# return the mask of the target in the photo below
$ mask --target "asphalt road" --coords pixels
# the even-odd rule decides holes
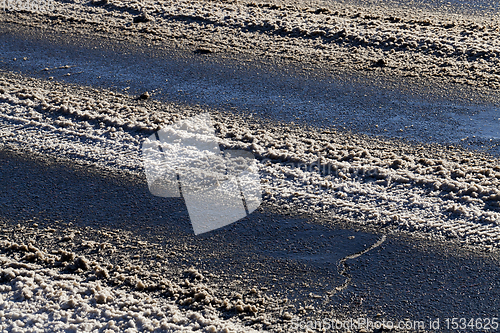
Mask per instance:
[[[50,159],[34,160],[25,152],[12,152],[4,150],[0,152],[0,217],[11,225],[59,226],[62,234],[65,228],[79,229],[85,237],[102,240],[97,230],[128,231],[133,239],[158,244],[155,251],[123,248],[114,256],[95,258],[119,265],[127,258],[138,255],[134,262],[154,260],[155,252],[167,255],[171,278],[178,278],[178,269],[193,266],[212,273],[215,279],[214,290],[221,295],[247,291],[255,286],[274,299],[288,301],[286,308],[281,302],[265,311],[274,319],[264,329],[292,331],[290,319],[317,320],[334,317],[345,320],[352,318],[425,321],[440,319],[440,331],[451,331],[444,326],[447,318],[487,319],[500,316],[500,274],[499,259],[496,255],[472,252],[449,243],[430,242],[409,237],[389,235],[381,245],[353,259],[345,258],[371,248],[383,235],[347,228],[342,221],[323,223],[327,217],[317,217],[288,215],[264,205],[249,217],[222,229],[197,237],[193,235],[183,200],[158,198],[149,194],[145,178],[109,173],[86,166],[64,164]],[[490,102],[458,103],[454,95],[433,97],[432,102],[422,102],[423,90],[415,95],[413,88],[402,85],[383,90],[378,88],[391,80],[372,86],[367,79],[348,80],[339,76],[291,67],[288,72],[276,71],[278,64],[240,59],[225,59],[224,55],[204,56],[164,49],[153,49],[82,36],[67,37],[1,25],[0,41],[3,45],[0,55],[1,69],[38,77],[127,91],[133,94],[150,91],[154,98],[192,104],[198,103],[288,121],[303,122],[316,125],[346,127],[355,132],[401,137],[411,140],[466,143],[460,139],[474,135],[484,138],[470,146],[498,152],[496,133],[500,132],[493,118],[497,109]],[[60,246],[50,239],[37,241],[48,248]],[[23,236],[0,233],[4,239]],[[60,70],[43,70],[66,65],[71,67]],[[284,319],[283,312],[292,312],[292,318]],[[226,316],[239,315],[228,309]],[[470,94],[461,97],[470,101]]]

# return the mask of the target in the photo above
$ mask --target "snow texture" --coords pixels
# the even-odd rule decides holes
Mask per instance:
[[[421,146],[327,130],[309,129],[281,124],[259,123],[253,120],[209,110],[221,150],[246,150],[256,157],[265,200],[283,210],[328,217],[332,221],[339,219],[361,226],[408,232],[427,237],[447,238],[491,250],[500,248],[500,165],[497,158],[449,146]],[[141,145],[153,132],[164,126],[207,111],[201,108],[188,108],[178,105],[153,102],[143,103],[125,95],[81,87],[64,87],[60,84],[28,78],[6,73],[0,81],[0,136],[4,145],[30,150],[35,154],[48,154],[99,165],[104,168],[119,169],[142,175]]]

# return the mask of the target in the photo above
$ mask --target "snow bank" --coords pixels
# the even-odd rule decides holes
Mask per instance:
[[[194,331],[227,333],[232,332],[254,332],[251,328],[220,318],[220,312],[209,306],[200,311],[181,309],[176,301],[180,300],[141,290],[146,288],[139,279],[133,287],[112,287],[109,282],[113,280],[108,274],[107,270],[94,261],[91,262],[83,257],[72,258],[73,253],[68,253],[62,250],[48,253],[30,246],[4,241],[0,241],[0,248],[0,278],[0,330],[12,332],[128,332],[190,332]],[[210,300],[210,296],[205,289],[194,293],[197,300]],[[162,286],[164,290],[175,288],[175,284],[163,278]],[[113,277],[121,281],[138,279],[133,276],[122,274]],[[192,295],[193,291],[188,288],[185,292]],[[91,274],[83,274],[90,270]]]

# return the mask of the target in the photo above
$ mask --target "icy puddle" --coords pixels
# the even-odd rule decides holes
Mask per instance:
[[[324,129],[320,130],[239,117],[210,109],[139,100],[121,93],[41,80],[4,72],[0,82],[0,117],[2,197],[0,201],[2,218],[8,221],[3,238],[5,297],[11,326],[19,319],[20,303],[45,288],[34,279],[59,278],[60,269],[80,275],[60,302],[86,310],[93,309],[105,321],[113,320],[117,331],[146,325],[218,330],[246,325],[259,329],[288,331],[293,316],[315,319],[326,314],[337,317],[382,316],[399,319],[409,312],[428,317],[436,314],[435,307],[442,307],[442,313],[456,313],[447,304],[469,303],[473,293],[482,293],[480,312],[468,311],[476,316],[492,310],[497,299],[498,263],[496,259],[500,242],[499,211],[499,170],[496,158],[454,147],[412,145],[399,141],[388,141]],[[148,191],[140,151],[142,141],[163,126],[209,110],[221,149],[242,149],[252,153],[258,162],[264,201],[260,210],[235,224],[195,237],[183,200],[153,197]],[[133,305],[150,297],[159,302],[145,310]],[[82,324],[78,318],[61,323],[61,330]],[[436,293],[451,302],[423,302]],[[433,273],[423,285],[414,277],[427,272]],[[434,249],[425,247],[433,238],[445,243]],[[448,280],[448,284],[436,286],[433,275]],[[482,256],[463,250],[470,246],[483,251]],[[125,301],[125,289],[139,292]],[[52,324],[43,317],[31,318],[35,322]],[[475,276],[473,289],[466,289],[471,280],[466,276]],[[400,291],[392,296],[391,287],[397,285]],[[414,295],[423,303],[411,303]],[[42,294],[39,305],[47,301]],[[399,242],[401,235],[411,236]]]
[[[29,151],[33,154],[46,154],[70,160],[74,163],[96,165],[109,170],[120,170],[135,176],[145,177],[141,156],[141,146],[145,139],[164,126],[198,114],[209,112],[213,122],[220,150],[242,150],[250,152],[255,157],[260,177],[264,202],[280,208],[295,216],[314,214],[335,221],[340,219],[367,228],[383,228],[460,241],[465,245],[480,246],[492,250],[498,248],[500,241],[499,193],[500,171],[496,157],[449,146],[410,144],[402,141],[363,136],[331,129],[317,129],[277,123],[201,107],[139,100],[134,97],[110,91],[61,84],[5,73],[1,83],[0,136],[4,145],[15,150]],[[101,214],[107,216],[108,212],[105,208]]]
[[[23,331],[35,326],[44,331],[112,330],[119,332],[158,330],[224,332],[258,330],[290,332],[292,319],[351,318],[356,317],[425,320],[448,316],[477,318],[496,314],[499,296],[500,204],[500,175],[498,126],[494,116],[498,110],[498,25],[486,17],[453,17],[435,13],[377,9],[375,13],[336,3],[337,9],[313,9],[246,3],[176,1],[145,3],[141,18],[136,2],[60,2],[55,16],[7,12],[1,25],[0,78],[0,329]],[[240,221],[196,237],[183,199],[154,197],[148,190],[141,147],[147,138],[165,127],[202,114],[211,116],[214,146],[218,152],[240,150],[254,157],[264,201],[259,209]],[[214,45],[200,45],[210,38]]]

